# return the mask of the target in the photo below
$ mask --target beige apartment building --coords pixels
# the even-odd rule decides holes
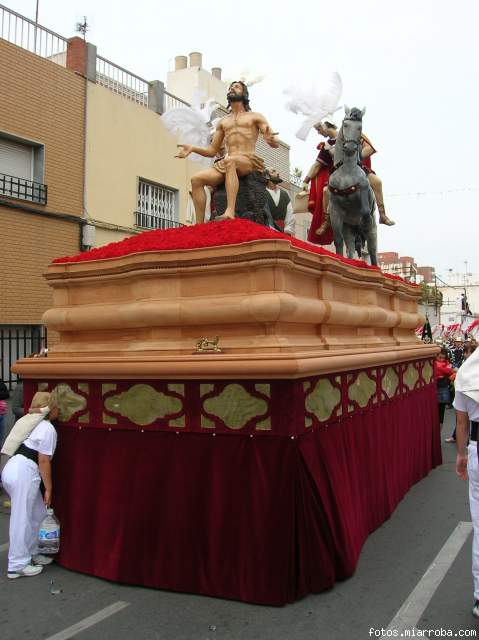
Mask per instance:
[[[85,245],[97,246],[116,241],[146,229],[165,228],[185,223],[189,194],[188,187],[191,176],[196,170],[192,162],[173,158],[177,152],[177,140],[165,130],[158,113],[99,84],[88,82],[87,93],[87,117],[85,195],[85,216],[88,224]]]
[[[44,342],[44,332],[41,323],[42,313],[52,305],[51,291],[42,275],[50,261],[58,256],[76,253],[80,250],[81,224],[83,205],[84,126],[85,80],[72,69],[76,63],[75,44],[42,29],[35,31],[32,23],[14,13],[0,8],[0,75],[1,97],[0,122],[0,214],[2,244],[0,254],[2,281],[0,287],[0,377],[11,383],[10,362],[25,354],[39,350]]]

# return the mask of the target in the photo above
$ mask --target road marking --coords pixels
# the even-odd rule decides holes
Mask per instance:
[[[8,550],[9,544],[10,543],[5,543],[0,545],[0,553],[4,552],[4,551]]]
[[[425,573],[388,626],[387,630],[396,630],[400,632],[415,628],[437,589],[447,573],[473,528],[471,522],[460,522],[457,526],[428,568]]]
[[[58,633],[45,639],[48,640],[67,640],[75,636],[88,628],[93,626],[130,605],[130,603],[122,601],[119,601],[105,608]]]

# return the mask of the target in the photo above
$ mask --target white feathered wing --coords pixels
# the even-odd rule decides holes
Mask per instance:
[[[320,93],[314,88],[304,89],[297,87],[292,87],[283,92],[290,98],[285,106],[291,112],[302,115],[306,117],[301,126],[296,133],[297,138],[305,141],[312,127],[317,123],[328,116],[332,116],[340,107],[338,106],[342,93],[342,82],[340,74],[337,72],[332,73],[329,87],[326,92]]]
[[[200,147],[209,147],[211,136],[214,131],[210,121],[212,114],[217,104],[214,100],[208,100],[202,107],[200,104],[200,97],[195,95],[193,99],[193,105],[190,107],[187,106],[170,109],[161,116],[161,120],[166,128],[172,135],[179,136],[181,143],[187,144]],[[193,161],[201,164],[204,166],[210,166],[214,160],[193,153],[188,157]]]

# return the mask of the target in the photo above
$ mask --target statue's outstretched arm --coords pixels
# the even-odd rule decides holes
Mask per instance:
[[[178,144],[177,147],[181,149],[175,157],[180,158],[187,158],[191,153],[195,153],[204,157],[208,157],[212,158],[216,156],[220,150],[224,140],[224,132],[222,127],[218,126],[212,138],[211,143],[207,148],[184,144]]]
[[[319,172],[323,165],[319,161],[315,161],[308,171],[303,182],[303,185],[307,185],[310,182],[315,178],[316,178]]]
[[[307,192],[309,183],[318,175],[320,170],[325,166],[322,162],[317,160],[313,164],[308,171],[306,175],[303,180],[302,187],[302,193]]]
[[[273,131],[266,119],[262,114],[257,114],[257,119],[256,123],[266,142],[270,147],[275,148],[279,148],[279,143],[276,137],[278,133]]]

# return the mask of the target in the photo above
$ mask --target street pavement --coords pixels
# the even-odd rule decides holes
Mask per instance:
[[[355,575],[326,592],[306,597],[300,601],[283,607],[258,606],[232,601],[121,585],[66,570],[56,565],[47,567],[41,575],[30,579],[6,580],[6,567],[8,532],[8,510],[0,507],[0,640],[65,640],[72,637],[82,640],[318,640],[357,640],[373,637],[402,637],[400,627],[389,627],[405,603],[404,619],[412,621],[415,629],[409,637],[467,637],[479,637],[479,621],[472,616],[473,594],[471,571],[471,536],[469,521],[467,484],[456,477],[454,470],[455,445],[443,444],[444,463],[409,491],[390,519],[369,537],[364,546]],[[442,440],[452,431],[453,411],[447,410]],[[412,605],[407,601],[413,592]]]

